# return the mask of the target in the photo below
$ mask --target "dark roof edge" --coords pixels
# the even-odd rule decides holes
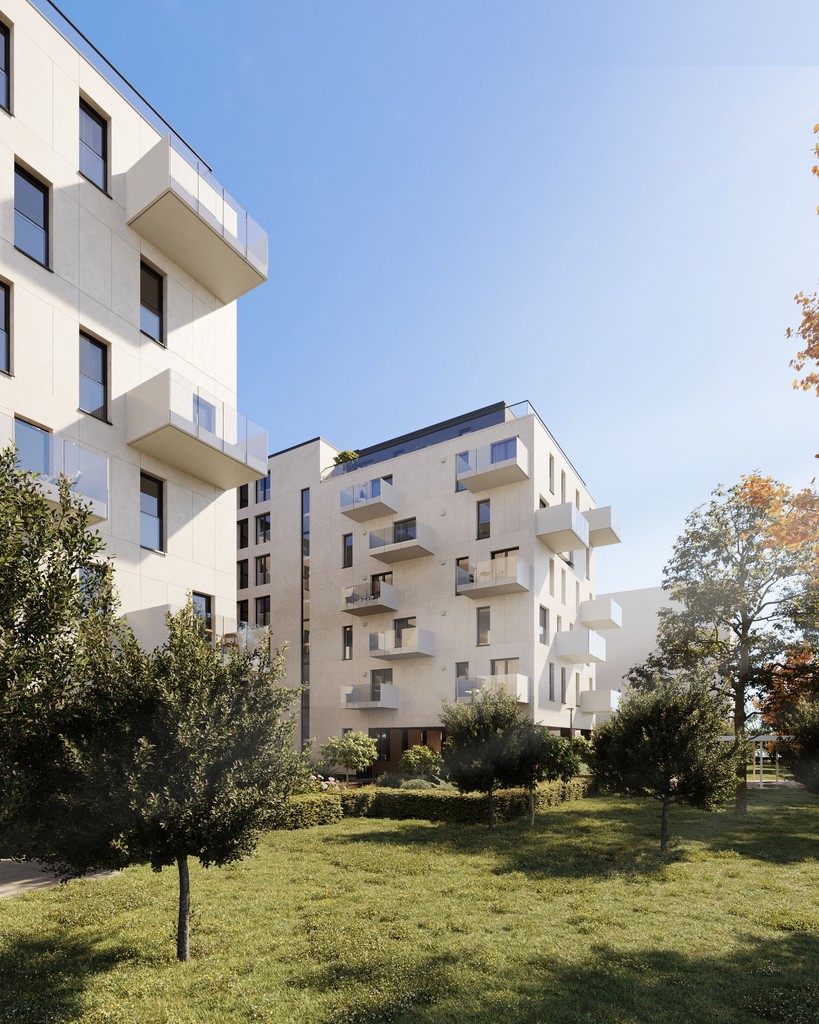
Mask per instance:
[[[377,451],[414,440],[436,431],[468,421],[476,417],[503,410],[507,407],[505,402],[499,402],[431,425],[391,439],[386,440],[363,449],[357,449],[358,457],[364,457]]]

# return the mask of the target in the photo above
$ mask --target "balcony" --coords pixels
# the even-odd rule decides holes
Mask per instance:
[[[600,630],[619,629],[622,625],[622,610],[619,604],[609,597],[601,597],[581,602],[579,613],[579,620],[582,625],[593,630]]]
[[[619,709],[620,694],[617,690],[602,689],[584,691],[580,693],[579,709],[583,714],[613,714]]]
[[[536,510],[535,515],[535,533],[542,543],[552,551],[557,553],[585,549],[589,544],[589,523],[572,502]]]
[[[507,484],[519,482],[529,477],[529,451],[518,437],[513,437],[458,454],[456,458],[456,478],[458,482],[472,492],[484,490]]]
[[[129,169],[126,175],[126,219],[129,225],[224,303],[229,303],[266,280],[268,269],[268,235],[224,189],[207,168],[171,136],[166,136]]]
[[[491,596],[526,591],[530,590],[531,572],[529,564],[517,556],[508,557],[479,561],[466,567],[456,566],[456,592],[475,599],[482,599]]]
[[[606,641],[591,629],[575,629],[568,631],[561,631],[555,635],[554,646],[554,653],[557,658],[563,661],[575,664],[584,664],[604,662],[606,657]]]
[[[91,524],[107,520],[109,516],[109,457],[94,452],[59,434],[54,434],[21,420],[0,414],[0,445],[13,440],[17,448],[17,462],[21,469],[38,474],[40,487],[47,503],[54,508],[59,507],[59,480],[62,475],[67,479],[71,491],[89,503]]]
[[[431,631],[414,627],[409,627],[402,630],[394,630],[369,634],[369,653],[371,657],[392,660],[396,660],[422,656],[430,657],[435,655],[435,637]]]
[[[392,485],[380,477],[363,483],[346,488],[340,492],[340,511],[357,522],[364,522],[381,516],[397,514],[398,510],[397,496]]]
[[[215,397],[198,388],[172,370],[165,370],[127,393],[126,440],[133,447],[224,490],[228,490],[263,477],[267,471],[267,431]]]
[[[419,524],[414,520],[409,520],[378,531],[369,531],[369,554],[385,563],[390,563],[434,554],[434,536],[432,530],[424,524]]]
[[[483,676],[456,680],[456,700],[462,701],[471,699],[473,693],[482,689],[503,687],[506,691],[516,697],[518,702],[524,704],[530,703],[529,686],[529,677],[521,674],[502,674],[498,675]]]
[[[365,615],[398,610],[399,604],[399,591],[394,585],[382,583],[375,588],[370,584],[362,584],[358,586],[344,587],[342,594],[342,610],[355,615]]]
[[[618,521],[613,514],[611,506],[585,511],[583,515],[589,526],[589,545],[597,547],[620,543],[620,529]]]
[[[366,710],[373,709],[395,709],[399,708],[398,687],[392,684],[370,684],[359,686],[341,686],[341,708]]]

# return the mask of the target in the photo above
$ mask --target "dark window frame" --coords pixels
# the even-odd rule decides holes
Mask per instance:
[[[353,564],[353,533],[347,533],[342,535],[342,551],[341,568],[351,568]]]
[[[0,296],[2,296],[0,315],[0,372],[9,376],[13,376],[11,334],[11,296],[12,292],[11,285],[4,281],[0,281]]]
[[[0,88],[0,108],[11,114],[11,108],[11,28],[5,23],[0,20],[0,57],[2,57],[2,67],[0,67],[0,83],[5,86],[5,98]]]
[[[242,559],[237,561],[237,589],[240,590],[247,589],[249,585],[249,559]]]
[[[103,422],[110,423],[109,416],[109,368],[110,354],[108,345],[84,331],[80,331],[79,336],[81,349],[80,356],[80,393],[79,410]],[[102,352],[102,381],[97,381],[82,372],[82,346],[85,342]],[[82,377],[103,388],[103,401],[100,411],[95,411],[85,407],[82,402]]]
[[[14,166],[15,182],[14,213],[15,218],[14,237],[14,248],[45,269],[50,269],[50,233],[51,205],[50,186],[16,162]],[[18,177],[42,193],[44,200],[44,225],[37,224],[24,213],[17,208],[17,181]],[[18,215],[43,232],[45,236],[45,260],[40,260],[37,256],[18,245],[16,225],[16,219]]]
[[[266,627],[270,625],[271,605],[271,600],[270,595],[263,595],[255,599],[254,612],[255,610],[255,626]],[[266,619],[266,621],[259,621],[262,619]]]
[[[213,596],[199,592],[191,592],[191,598],[193,611],[195,616],[202,622],[204,631],[208,632],[212,634],[213,628],[213,610],[214,600]],[[201,605],[197,600],[201,598]],[[200,615],[200,606],[202,611]]]
[[[258,556],[255,557],[254,568],[254,581],[256,586],[265,586],[270,584],[271,578],[271,569],[270,567],[271,559],[269,554]],[[266,569],[260,566],[266,564]]]
[[[246,518],[237,522],[237,547],[240,551],[249,547],[249,520]]]
[[[347,624],[342,626],[342,652],[341,661],[349,661],[353,659],[353,625]]]
[[[256,504],[270,500],[270,490],[271,476],[269,470],[266,476],[256,481]]]
[[[491,606],[481,606],[476,608],[476,646],[491,646]],[[481,623],[482,613],[486,613],[485,635],[486,639],[481,641]]]
[[[481,499],[476,502],[476,540],[489,539],[491,535],[491,504],[490,499]],[[482,522],[481,515],[482,509],[486,509],[486,518]]]
[[[80,123],[80,134],[79,138],[80,154],[78,173],[85,179],[108,196],[109,174],[109,120],[98,110],[87,101],[81,97],[79,101]],[[101,144],[102,152],[98,153],[85,143],[82,138],[82,122],[83,114],[99,126],[101,130]],[[102,185],[82,169],[82,155],[84,146],[102,162],[103,180]]]
[[[269,543],[271,538],[271,516],[269,512],[255,516],[255,544]]]
[[[238,487],[237,505],[238,509],[247,508],[249,503],[249,489],[248,484],[243,484]]]
[[[157,499],[158,514],[152,518],[158,519],[159,529],[159,546],[156,547],[143,543],[142,527],[140,531],[140,545],[141,549],[162,553],[166,552],[165,494],[164,481],[145,473],[141,471],[140,476],[140,517],[150,514],[143,511],[141,507],[141,496],[149,493],[143,490],[143,483],[156,484],[158,495],[148,495]]]
[[[140,262],[140,333],[163,347],[166,347],[165,298],[165,285],[166,277],[143,259]],[[158,309],[146,301],[143,292],[143,275],[155,281],[158,285],[159,302]],[[154,315],[159,322],[158,336],[144,329],[142,318],[142,309]]]
[[[237,621],[237,626],[241,623],[248,623],[249,607],[248,599],[238,600],[236,605]]]

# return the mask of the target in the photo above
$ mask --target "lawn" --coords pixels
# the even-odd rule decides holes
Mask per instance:
[[[228,869],[193,870],[192,962],[182,966],[174,960],[175,875],[133,868],[115,879],[77,882],[0,903],[0,1022],[19,1024],[285,1024],[464,1024],[664,1024],[668,1022],[817,1024],[819,1011],[819,800],[793,788],[751,792],[748,818],[675,810],[670,824],[676,847],[665,861],[657,853],[657,807],[643,802],[594,797],[540,813],[534,832],[523,823],[500,825],[492,835],[480,827],[353,819],[328,827],[268,836],[253,858]]]

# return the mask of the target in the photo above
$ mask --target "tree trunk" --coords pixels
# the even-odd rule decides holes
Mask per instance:
[[[177,960],[184,962],[188,961],[190,956],[189,945],[190,911],[190,889],[187,856],[177,858],[179,877],[179,904],[177,942]]]
[[[494,819],[493,796],[493,789],[491,786],[488,790],[488,827],[491,831],[494,827]]]
[[[529,795],[530,809],[530,827],[534,827],[535,823],[535,788],[534,785],[530,787]]]
[[[750,674],[750,664],[747,632],[749,627],[743,619],[742,626],[742,635],[740,639],[740,653],[737,679],[734,696],[734,714],[735,734],[739,739],[744,739],[746,722],[745,701],[748,679]],[[738,780],[735,793],[735,813],[739,815],[747,814],[747,765],[744,757],[737,770]]]
[[[662,802],[661,823],[660,850],[663,854],[667,852],[668,840],[668,818],[669,800],[665,797]]]

